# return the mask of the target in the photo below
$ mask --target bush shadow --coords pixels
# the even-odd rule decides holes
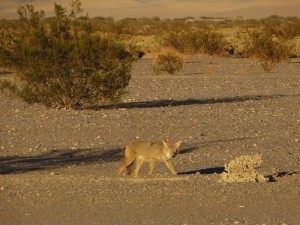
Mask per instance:
[[[115,109],[119,109],[121,108],[125,109],[136,108],[154,108],[159,107],[178,106],[182,106],[197,105],[206,104],[229,103],[243,102],[253,100],[251,101],[256,101],[269,99],[273,99],[282,97],[286,97],[286,95],[254,95],[250,96],[242,96],[228,97],[220,98],[202,99],[204,100],[198,99],[175,100],[157,100],[149,101],[131,102],[123,103],[111,104],[96,106],[87,106],[82,109],[93,110]]]
[[[70,150],[68,149],[52,150],[44,154],[33,156],[16,156],[0,157],[0,174],[19,174],[33,171],[42,170],[53,169],[72,165],[85,164],[97,164],[102,163],[119,161],[123,156],[123,148],[119,147],[115,147],[115,148],[103,150],[104,149],[82,149]]]

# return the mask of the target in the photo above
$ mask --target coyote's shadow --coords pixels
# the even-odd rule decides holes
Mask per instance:
[[[120,160],[123,156],[123,152],[121,147],[118,147],[104,150],[102,149],[80,149],[72,150],[66,149],[56,150],[52,150],[44,154],[33,156],[16,156],[0,157],[0,174],[14,174],[23,173],[40,170],[53,169],[61,167],[65,167],[71,165],[75,165],[83,163],[86,164],[96,164],[108,162],[112,162]]]
[[[218,174],[222,174],[220,173],[224,172],[225,168],[223,167],[214,167],[212,168],[208,168],[196,170],[182,172],[176,173],[179,175],[190,175],[200,173],[202,175]]]
[[[66,167],[71,165],[90,164],[97,164],[120,161],[123,157],[123,153],[124,147],[119,146],[109,149],[66,149],[52,150],[46,153],[38,155],[30,156],[12,156],[0,157],[0,174],[19,174],[28,172],[41,170],[54,169],[62,167]],[[179,154],[183,154],[191,152],[197,148],[194,146],[186,146],[188,147],[183,147]]]

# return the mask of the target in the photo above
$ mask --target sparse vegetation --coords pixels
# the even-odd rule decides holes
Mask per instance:
[[[230,163],[225,165],[225,170],[226,171],[221,174],[222,179],[226,182],[265,182],[268,180],[262,175],[258,174],[255,168],[261,165],[262,161],[260,155],[248,156],[247,154],[246,156],[242,156],[238,157],[231,161],[230,162]]]
[[[234,57],[250,57],[257,60],[266,72],[270,72],[277,63],[288,62],[291,56],[296,57],[300,55],[300,19],[295,17],[285,17],[273,16],[259,20],[246,20],[241,17],[235,20],[220,18],[194,18],[190,17],[173,19],[147,18],[127,18],[116,21],[110,17],[102,17],[90,18],[78,15],[82,12],[80,0],[73,0],[71,12],[55,3],[55,16],[47,18],[43,11],[35,11],[33,7],[29,5],[18,8],[19,20],[0,20],[0,66],[13,69],[17,74],[20,81],[17,85],[9,82],[2,83],[1,90],[8,90],[30,103],[41,103],[51,107],[61,107],[74,108],[85,103],[96,104],[108,101],[118,101],[125,92],[129,83],[132,62],[137,58],[137,47],[149,57],[159,55],[155,61],[156,70],[173,74],[182,69],[183,56],[194,54],[223,55],[230,55]],[[159,53],[165,48],[174,49],[182,55],[171,53],[163,54]]]

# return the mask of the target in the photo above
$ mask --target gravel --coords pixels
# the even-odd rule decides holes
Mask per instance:
[[[197,56],[185,59],[183,71],[172,76],[165,74],[156,75],[152,70],[152,59],[142,59],[135,64],[127,94],[119,104],[95,107],[88,109],[72,111],[64,111],[46,108],[40,105],[29,105],[1,94],[0,111],[0,220],[3,225],[56,224],[74,225],[85,224],[212,224],[298,224],[300,220],[299,202],[300,190],[300,66],[299,58],[287,64],[280,64],[270,73],[265,73],[257,63],[248,59],[239,59]],[[178,172],[176,176],[170,174],[162,163],[156,166],[152,177],[146,176],[147,166],[143,164],[138,179],[124,175],[115,178],[116,170],[121,163],[124,145],[134,140],[161,141],[163,137],[183,141],[181,151],[173,161],[173,165]],[[261,154],[263,163],[257,170],[265,176],[277,175],[277,182],[255,183],[224,183],[220,175],[224,170],[224,165],[239,156]],[[1,77],[14,76],[1,73]]]

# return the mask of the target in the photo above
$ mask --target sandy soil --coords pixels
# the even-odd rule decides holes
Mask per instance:
[[[23,225],[40,224],[44,225],[119,224],[259,224],[300,224],[300,175],[296,173],[300,170],[300,64],[298,59],[288,64],[279,65],[272,73],[266,74],[258,64],[247,59],[239,59],[208,57],[194,57],[186,60],[183,71],[175,75],[154,75],[152,71],[151,59],[143,59],[135,64],[133,75],[128,94],[119,105],[100,107],[89,110],[67,111],[50,110],[38,105],[29,106],[17,100],[13,100],[1,94],[0,109],[0,225]],[[134,140],[161,141],[162,138],[183,141],[180,153],[172,162],[179,175],[171,175],[163,164],[157,164],[152,177],[146,176],[148,166],[144,164],[137,179],[124,174],[119,177],[113,176],[121,163],[124,145]],[[258,153],[262,155],[263,162],[258,171],[266,176],[280,173],[277,182],[257,183],[226,183],[221,180],[220,173],[224,171],[224,164],[240,155],[253,155]],[[13,75],[0,73],[2,78]]]

